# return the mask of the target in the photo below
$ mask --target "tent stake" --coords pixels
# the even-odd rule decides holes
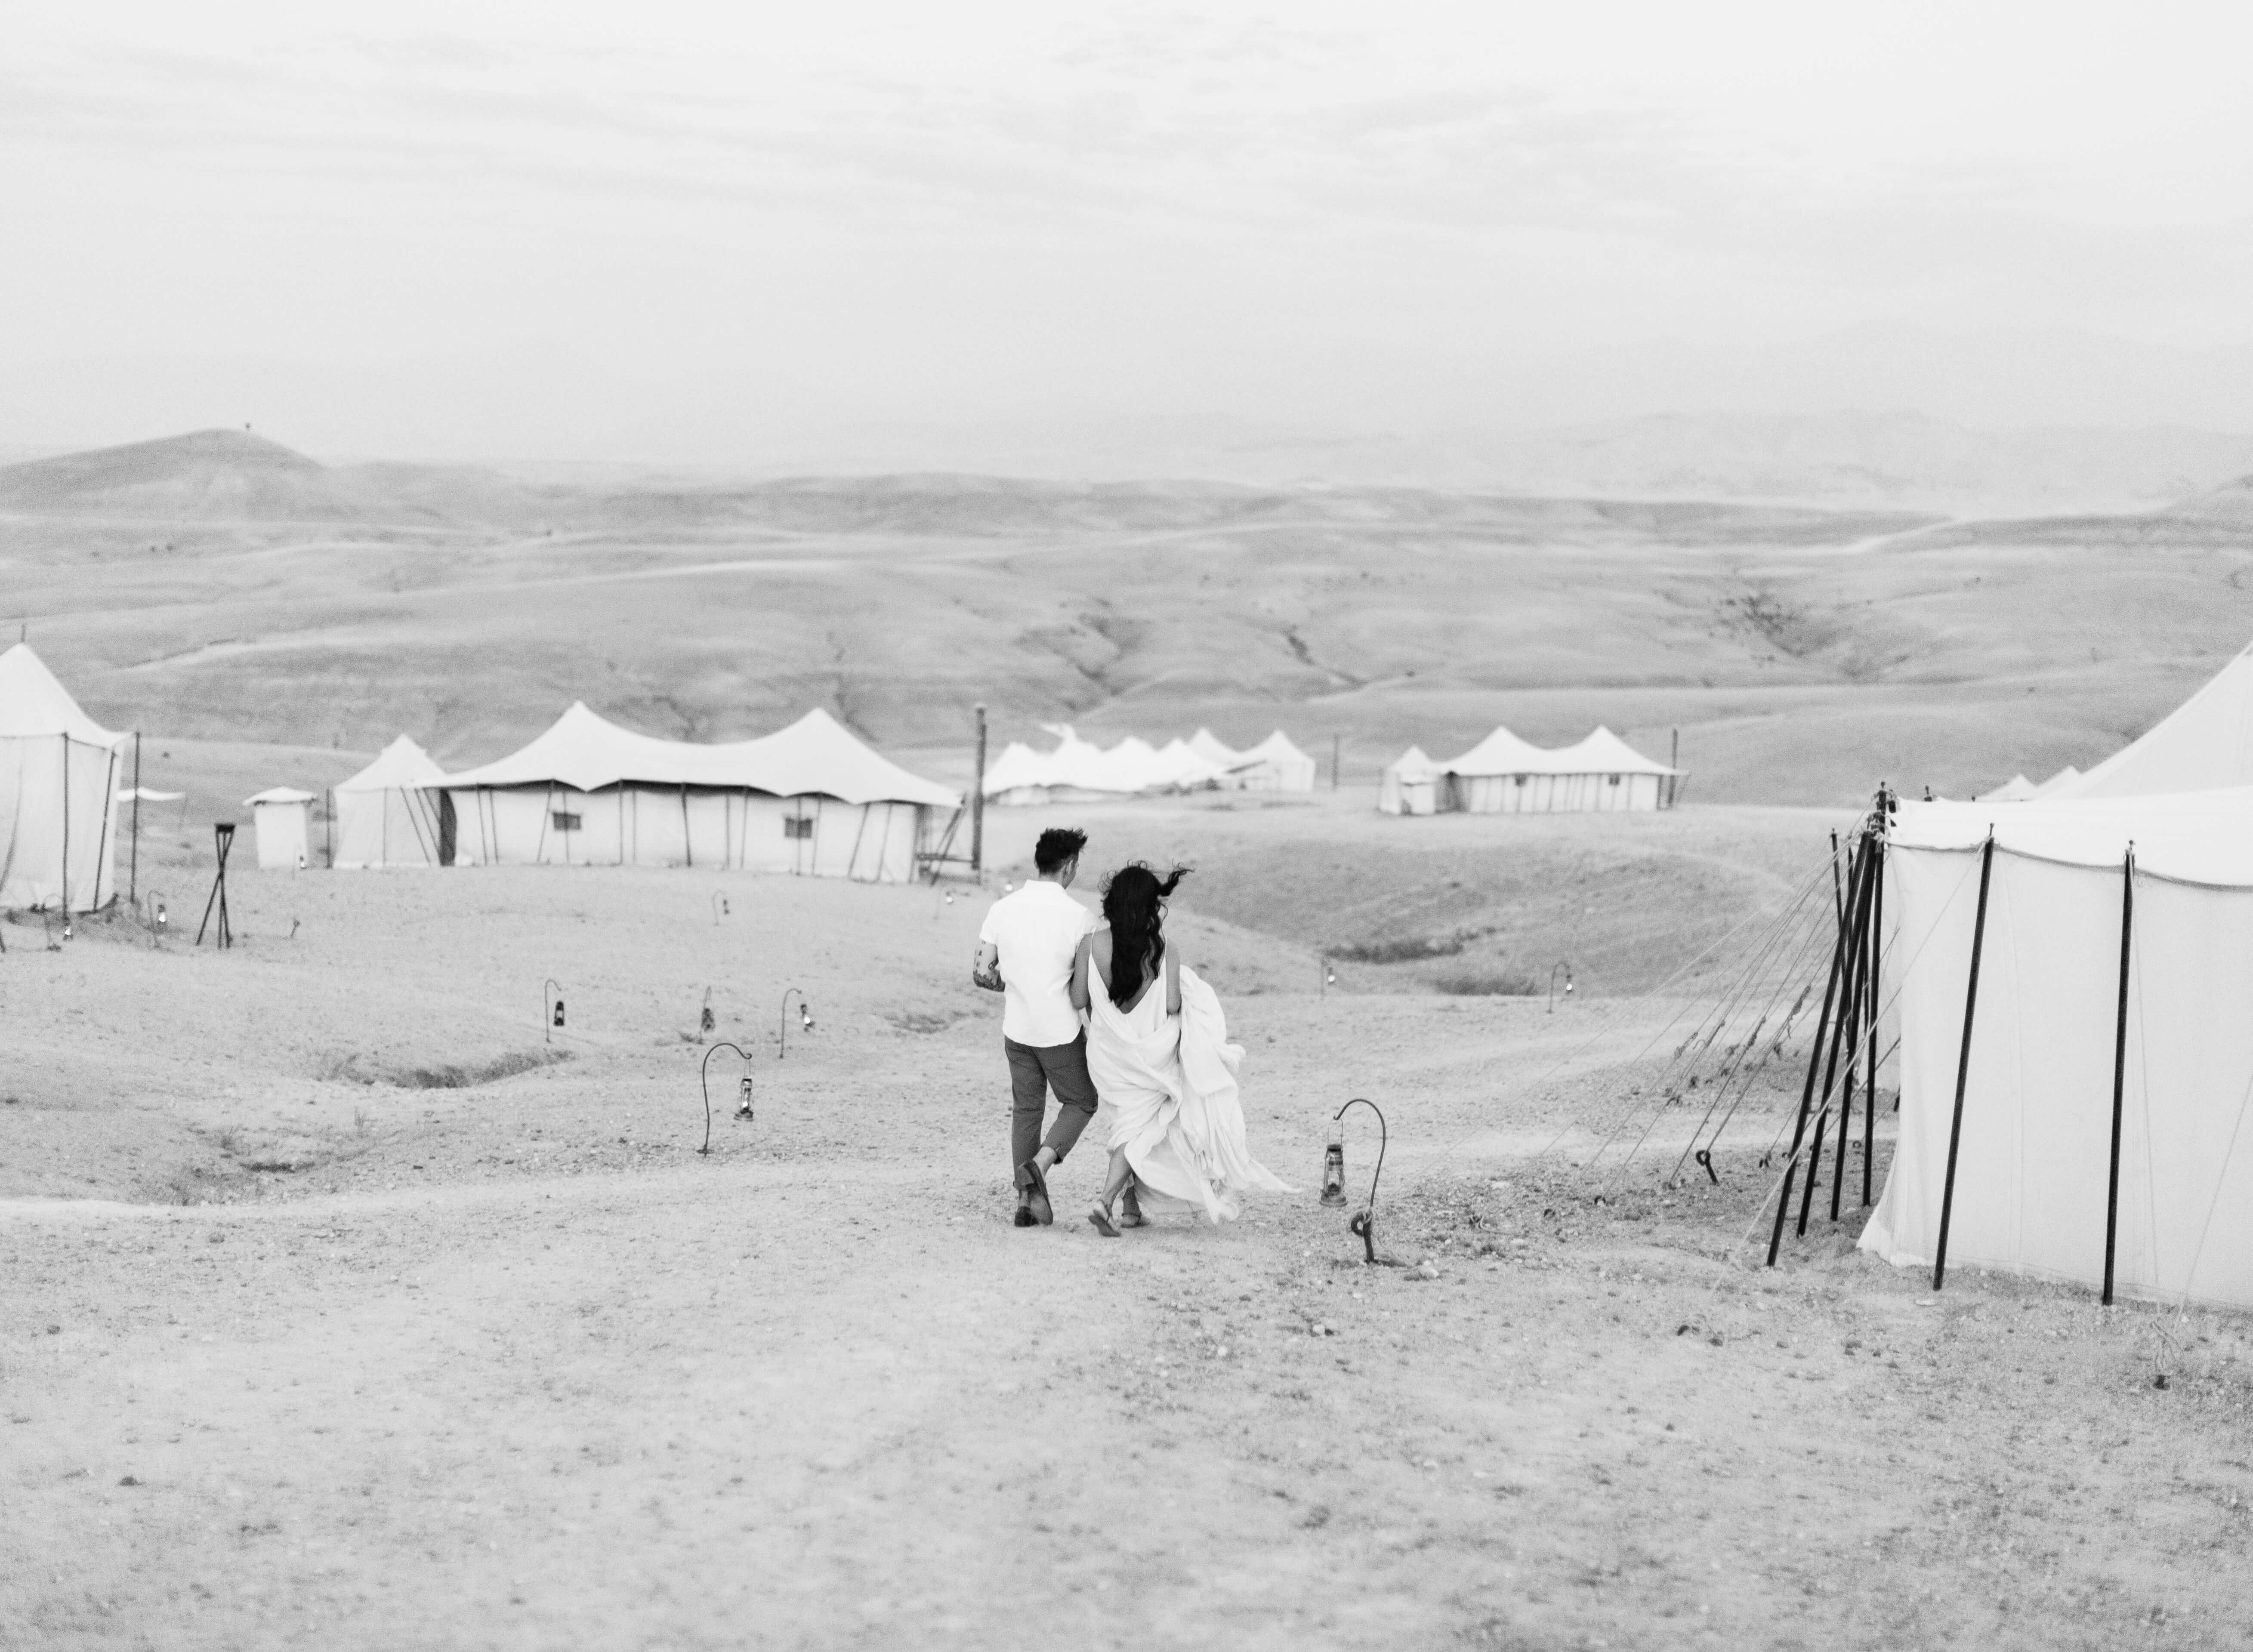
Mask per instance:
[[[2124,1091],[2124,1060],[2128,1033],[2128,1017],[2133,922],[2134,855],[2131,840],[2124,858],[2120,961],[2115,1063],[2102,1303],[2109,1307],[2114,1300],[2115,1263]]]
[[[1786,1176],[1781,1193],[1766,1265],[1775,1266],[1789,1210],[1799,1149],[1803,1141],[1837,993],[1844,961],[1845,933],[1842,926],[1837,938],[1823,1006],[1816,1024],[1815,1038],[1810,1052],[1808,1070],[1787,1162]]]
[[[1884,840],[1881,830],[1887,819],[1886,793],[1880,791],[1879,815],[1881,833],[1873,847],[1877,858],[1873,869],[1873,911],[1868,937],[1868,1066],[1865,1098],[1864,1154],[1861,1203],[1866,1209],[1873,1203],[1873,1168],[1874,1155],[1874,1129],[1880,1058],[1880,1022],[1882,1012],[1880,976],[1883,954]]]
[[[1982,851],[1980,882],[1968,977],[1966,1004],[1937,1237],[1932,1288],[1937,1293],[1943,1286],[1952,1211],[1952,1204],[1970,1058],[1994,847],[1991,826]]]

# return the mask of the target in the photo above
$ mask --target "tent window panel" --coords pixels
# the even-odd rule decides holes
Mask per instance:
[[[561,811],[551,811],[551,820],[554,828],[560,832],[572,832],[581,830],[582,823],[582,816],[577,812]]]
[[[786,839],[810,839],[813,836],[814,819],[810,816],[785,816],[782,822],[784,835]]]

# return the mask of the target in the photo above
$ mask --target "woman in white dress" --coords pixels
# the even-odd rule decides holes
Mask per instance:
[[[1236,1077],[1244,1051],[1226,1040],[1225,1019],[1214,992],[1167,946],[1163,934],[1165,903],[1188,869],[1176,868],[1164,879],[1139,861],[1117,870],[1105,883],[1101,900],[1106,925],[1083,940],[1073,973],[1071,995],[1089,1017],[1088,1067],[1099,1097],[1113,1111],[1109,1175],[1089,1222],[1105,1237],[1119,1237],[1112,1207],[1132,1179],[1147,1205],[1203,1215],[1215,1223],[1236,1217],[1242,1191],[1291,1189],[1257,1162],[1247,1150]]]

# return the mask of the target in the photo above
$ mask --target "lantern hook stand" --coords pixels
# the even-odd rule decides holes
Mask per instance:
[[[699,1068],[705,1113],[705,1133],[703,1144],[698,1150],[699,1155],[708,1155],[710,1151],[711,1112],[708,1087],[708,1063],[713,1056],[722,1049],[732,1050],[744,1063],[744,1071],[739,1081],[739,1103],[733,1118],[748,1122],[754,1118],[752,1105],[753,1084],[750,1067],[751,1056],[739,1046],[730,1042],[719,1042],[708,1048]]]
[[[810,1013],[810,1006],[802,989],[794,986],[785,989],[782,998],[778,1028],[778,1060],[786,1056],[788,1014],[791,996],[796,994],[799,1000],[799,1011],[802,1030],[810,1033],[813,1028],[813,1021]]]
[[[226,893],[227,862],[236,827],[233,822],[216,822],[214,826],[216,867],[215,879],[196,938],[196,944],[200,945],[215,906],[219,917],[214,944],[222,948],[231,948],[233,939]]]
[[[543,983],[543,1041],[551,1044],[553,1028],[564,1024],[562,988],[554,978],[547,978]]]
[[[1343,1105],[1334,1116],[1334,1125],[1339,1124],[1347,1111],[1355,1105],[1367,1106],[1378,1118],[1380,1128],[1380,1148],[1367,1197],[1363,1207],[1349,1222],[1349,1231],[1363,1241],[1367,1265],[1400,1265],[1377,1255],[1374,1245],[1373,1208],[1386,1148],[1389,1144],[1389,1129],[1381,1109],[1366,1098],[1355,1097]]]

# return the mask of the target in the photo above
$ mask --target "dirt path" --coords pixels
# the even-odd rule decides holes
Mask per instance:
[[[518,879],[248,884],[243,926],[259,938],[305,914],[302,937],[199,959],[107,943],[8,961],[8,1061],[70,1045],[86,1063],[0,1112],[0,1147],[15,1167],[73,1140],[132,1144],[167,1121],[221,1161],[199,1205],[131,1202],[124,1146],[85,1159],[87,1203],[19,1196],[0,1206],[0,1645],[65,1648],[749,1646],[2197,1647],[2241,1645],[2253,1468],[2243,1324],[2101,1310],[2082,1294],[1968,1275],[1938,1301],[1822,1221],[1776,1273],[1721,1275],[1712,1252],[1743,1226],[1760,1183],[1750,1134],[1711,1181],[1590,1203],[1579,1170],[1527,1152],[1608,1082],[1597,1056],[1555,1094],[1512,1082],[1551,1065],[1573,1033],[1534,1004],[1247,992],[1236,998],[1254,1150],[1306,1192],[1256,1202],[1241,1225],[1099,1238],[1073,1217],[1099,1173],[1092,1153],[1064,1168],[1054,1230],[1008,1227],[999,1060],[987,1007],[953,980],[966,922],[918,893],[760,883],[719,931],[698,880],[568,874]],[[587,1040],[568,1061],[460,1091],[323,1076],[340,1047],[375,1067],[523,1047],[522,979],[567,950]],[[1312,1188],[1331,1110],[1350,1092],[1381,1095],[1397,1133],[1378,1216],[1386,1251],[1421,1267],[1372,1269]],[[696,1156],[695,1048],[677,1033],[706,974],[725,980],[722,1028],[754,1049],[759,1116]],[[819,1007],[819,1030],[775,1061],[760,959],[782,950]],[[1358,1121],[1349,1148],[1358,1189],[1374,1152]],[[298,1140],[288,1172],[244,1166]],[[1648,1029],[1620,1016],[1622,1059]]]

